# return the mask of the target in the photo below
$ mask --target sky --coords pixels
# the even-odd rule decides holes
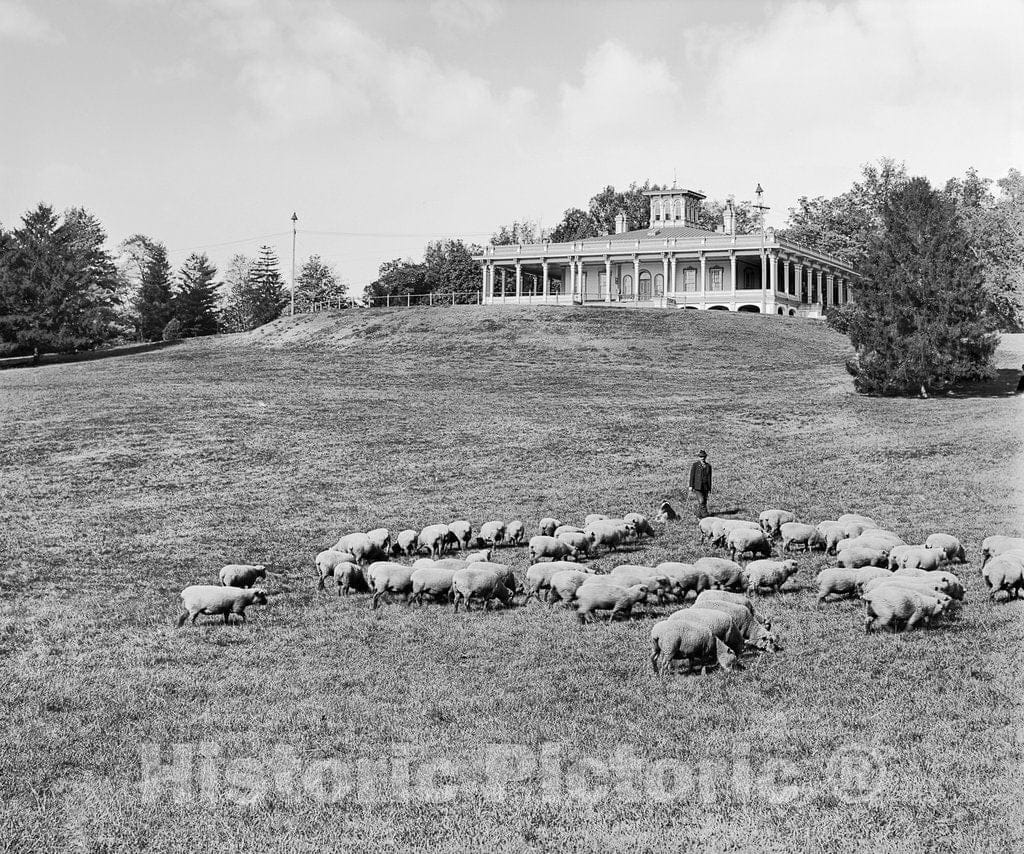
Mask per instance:
[[[222,269],[236,251],[254,256],[262,242],[275,246],[290,277],[292,212],[298,215],[297,258],[319,253],[358,292],[393,257],[420,259],[427,240],[454,237],[483,243],[500,225],[527,218],[550,228],[606,185],[673,181],[716,198],[749,199],[758,182],[765,188],[769,224],[782,225],[799,196],[835,195],[849,188],[864,164],[889,155],[938,184],[973,167],[990,178],[1024,166],[1024,0],[793,2],[718,0],[583,2],[524,0],[307,0],[0,0],[0,224],[11,228],[37,203],[90,209],[105,225],[112,246],[138,232],[164,242],[176,266],[192,251],[205,251]]]

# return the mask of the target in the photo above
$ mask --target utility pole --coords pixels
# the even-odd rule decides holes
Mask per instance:
[[[295,315],[295,287],[296,279],[295,277],[296,253],[297,221],[298,221],[297,213],[293,212],[291,219],[293,226],[292,266],[291,283],[291,316]]]
[[[762,280],[761,285],[763,293],[767,285],[765,281],[766,275],[765,241],[764,213],[771,208],[763,204],[763,189],[758,182],[755,192],[757,201],[753,208],[759,212],[760,237],[761,276]]]

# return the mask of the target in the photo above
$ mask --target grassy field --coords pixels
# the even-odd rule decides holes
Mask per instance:
[[[577,851],[1004,851],[1022,848],[1022,603],[991,606],[976,573],[979,541],[992,532],[1023,534],[1021,400],[1002,397],[892,400],[857,397],[843,368],[845,341],[813,321],[708,312],[470,308],[328,315],[129,357],[0,372],[0,843],[16,851],[268,850]],[[536,604],[488,613],[390,605],[372,613],[366,599],[317,592],[311,558],[343,533],[383,524],[395,530],[459,518],[581,519],[587,512],[653,512],[665,497],[681,508],[688,462],[702,446],[716,469],[711,508],[746,516],[780,505],[813,522],[849,511],[868,513],[914,542],[940,529],[960,536],[969,547],[968,602],[956,619],[931,631],[864,636],[862,609],[853,602],[814,607],[813,577],[826,560],[805,556],[792,591],[761,602],[783,635],[784,652],[746,659],[746,671],[658,681],[646,660],[654,608],[617,624],[578,626],[572,613]],[[196,628],[174,629],[180,589],[240,560],[273,563],[271,604],[239,628],[202,618]],[[691,559],[704,553],[689,514],[640,549],[596,564]],[[1023,362],[1019,338],[1000,353],[1007,367]],[[525,572],[526,549],[507,549],[500,557]]]

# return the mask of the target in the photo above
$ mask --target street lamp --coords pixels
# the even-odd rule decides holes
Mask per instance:
[[[764,213],[771,208],[763,204],[763,189],[758,182],[755,192],[757,201],[753,208],[759,212],[760,236],[761,275],[762,295],[762,301],[764,301],[764,293],[766,286],[766,277],[767,269],[765,251],[765,238]]]
[[[296,212],[293,212],[291,219],[293,226],[292,266],[291,283],[291,316],[295,315],[295,268],[297,225],[298,218]]]

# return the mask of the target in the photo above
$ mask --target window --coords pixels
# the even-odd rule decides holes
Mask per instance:
[[[633,281],[632,276],[627,274],[622,277],[622,295],[633,295]]]
[[[709,290],[720,291],[724,290],[724,269],[721,267],[713,267],[708,271],[709,275]]]
[[[683,291],[694,292],[697,290],[697,273],[696,269],[691,267],[683,269]]]
[[[744,288],[748,289],[752,289],[756,288],[754,270],[748,268],[744,270]]]
[[[651,298],[651,275],[649,271],[644,270],[640,272],[639,279],[639,295],[641,299]]]
[[[674,219],[678,221],[678,220],[682,219],[682,205],[681,201],[677,199],[674,204]]]
[[[664,294],[664,278],[662,274],[656,274],[654,278],[654,293],[656,296],[660,296]]]

